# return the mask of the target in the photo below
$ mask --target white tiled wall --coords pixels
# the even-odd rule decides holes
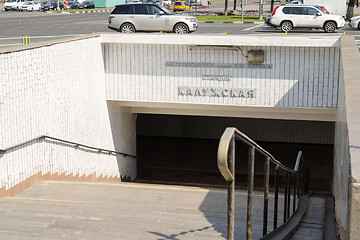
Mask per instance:
[[[165,44],[108,43],[104,44],[104,51],[106,79],[106,94],[109,99],[184,103],[208,103],[232,105],[247,105],[287,107],[324,108],[336,108],[339,76],[339,47],[314,46],[310,47],[277,46],[274,39],[274,46],[254,47],[239,46],[243,51],[226,50],[213,48],[191,49],[191,45]],[[257,95],[253,98],[238,98],[203,96],[179,96],[179,87],[226,89],[255,89]],[[268,68],[259,68],[254,65],[247,65],[247,60],[245,56],[249,50],[264,49],[265,57],[265,64]],[[166,65],[170,62],[184,63],[245,64],[245,68],[203,67],[177,67]],[[230,81],[215,81],[203,80],[203,75],[222,76],[231,76]]]
[[[25,50],[23,51],[0,54],[0,76],[1,80],[0,91],[0,150],[41,135],[46,135],[91,146],[124,152],[135,155],[135,125],[134,116],[129,113],[123,113],[121,108],[106,102],[104,74],[101,46],[98,38],[86,39]],[[42,172],[88,175],[94,173],[98,176],[115,177],[121,176],[134,178],[136,174],[136,160],[126,157],[91,153],[49,141],[33,142],[6,153],[0,157],[0,187],[10,188],[18,183],[42,170]],[[121,133],[112,131],[112,124],[122,125],[123,121],[127,125]]]

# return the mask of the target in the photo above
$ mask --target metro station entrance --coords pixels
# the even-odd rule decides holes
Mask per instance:
[[[195,116],[138,114],[137,121],[137,153],[138,165],[137,182],[145,182],[188,185],[213,186],[225,186],[225,182],[217,167],[217,151],[219,140],[226,127],[235,127],[246,134],[268,151],[277,159],[289,167],[293,167],[299,150],[303,151],[305,159],[312,169],[310,187],[318,191],[330,191],[332,183],[334,123],[330,122],[308,121],[242,118]],[[237,180],[237,187],[246,186],[247,160],[237,157],[236,168]],[[258,177],[260,186],[263,180],[263,159],[256,159],[255,182]],[[236,144],[236,156],[247,156],[248,147]]]

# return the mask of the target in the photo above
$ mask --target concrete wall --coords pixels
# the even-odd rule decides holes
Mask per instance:
[[[0,150],[41,135],[46,135],[91,146],[124,152],[135,156],[135,124],[133,114],[123,113],[121,108],[105,101],[105,84],[101,45],[98,37],[85,39],[26,49],[21,51],[9,51],[0,54],[0,74],[2,86],[0,90]],[[115,178],[125,177],[134,178],[136,174],[136,164],[133,158],[94,153],[83,149],[75,149],[65,144],[60,143],[48,141],[33,142],[10,151],[0,156],[0,188],[8,189],[41,171],[41,174],[59,175],[63,174],[81,177],[92,175],[96,177]],[[121,128],[123,131],[115,131]]]
[[[284,107],[317,108],[335,108],[337,104],[338,82],[339,78],[340,48],[336,46],[338,38],[330,38],[333,42],[328,42],[302,38],[303,43],[297,46],[298,38],[273,37],[268,45],[269,37],[217,37],[216,41],[212,41],[213,36],[202,36],[197,43],[195,38],[179,37],[182,44],[178,44],[172,36],[153,35],[145,38],[148,43],[139,42],[134,36],[132,42],[128,36],[117,39],[114,43],[104,43],[105,70],[106,76],[106,94],[109,99],[119,100],[182,103],[211,104]],[[250,50],[260,50],[264,50],[264,64],[248,64],[247,56]]]
[[[359,127],[360,107],[359,109],[360,96],[359,75],[353,68],[360,60],[360,55],[357,51],[357,46],[352,36],[344,36],[341,42],[342,47],[341,58],[342,67],[341,77],[339,87],[339,99],[335,135],[334,181],[333,187],[335,198],[335,206],[336,216],[340,234],[342,239],[358,239],[360,234],[359,226],[360,222],[360,131]]]

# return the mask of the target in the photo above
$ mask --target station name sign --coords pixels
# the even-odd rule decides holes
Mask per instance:
[[[242,98],[255,98],[255,89],[249,89],[227,88],[214,88],[192,87],[179,87],[178,90],[178,95],[181,96],[197,96],[202,97],[200,96],[207,97],[217,97]]]
[[[229,81],[231,80],[231,76],[229,75],[203,75],[202,78],[202,80],[211,81]]]
[[[174,67],[193,68],[236,68],[255,69],[272,69],[272,64],[254,64],[234,63],[215,63],[195,62],[166,62],[165,65],[167,67]]]

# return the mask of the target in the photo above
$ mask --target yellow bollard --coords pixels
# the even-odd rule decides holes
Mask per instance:
[[[94,32],[91,33],[94,34]]]
[[[25,36],[25,45],[29,44],[28,43],[28,39],[26,34]]]
[[[225,32],[225,36],[227,33],[228,32]]]
[[[345,32],[343,32],[343,35],[345,35]]]
[[[285,32],[285,35],[287,35],[287,32]]]
[[[160,31],[160,34],[162,34],[162,31]]]

